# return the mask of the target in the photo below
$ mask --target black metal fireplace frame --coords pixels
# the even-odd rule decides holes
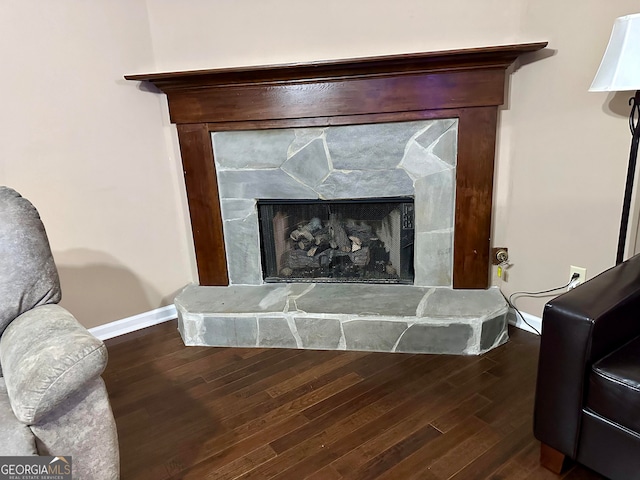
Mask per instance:
[[[379,283],[414,284],[414,254],[415,218],[414,198],[410,196],[390,197],[328,200],[316,199],[262,199],[257,200],[258,219],[261,245],[261,257],[263,278],[266,283],[312,282],[322,282]],[[398,243],[400,262],[397,266],[397,275],[385,275],[363,278],[359,277],[315,276],[306,278],[302,276],[295,275],[290,278],[276,274],[279,270],[278,260],[275,249],[275,234],[273,224],[274,209],[289,206],[295,207],[299,206],[308,208],[315,211],[330,210],[332,206],[339,209],[346,207],[352,209],[356,206],[365,204],[385,206],[392,205],[401,210],[400,229],[400,237]],[[374,218],[361,218],[358,220],[374,220]]]

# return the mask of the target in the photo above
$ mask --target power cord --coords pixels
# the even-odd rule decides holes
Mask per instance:
[[[517,307],[511,302],[509,298],[508,298],[501,292],[508,304],[520,317],[525,324],[530,328],[539,336],[541,336],[541,332],[539,331],[526,320],[523,315]]]
[[[575,287],[574,283],[580,278],[579,273],[574,273],[568,283],[562,286],[550,289],[534,292],[520,291],[514,292],[507,298],[501,290],[501,293],[509,305],[520,317],[525,324],[534,331],[537,335],[541,336],[541,333],[526,320],[521,312],[514,304],[513,297],[517,295],[520,297],[537,297],[537,296],[555,292],[567,288],[571,289]]]

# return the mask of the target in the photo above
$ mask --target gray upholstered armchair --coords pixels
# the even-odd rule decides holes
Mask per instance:
[[[39,455],[72,456],[74,478],[97,480],[119,478],[119,457],[116,427],[103,380],[100,376],[106,366],[107,352],[103,343],[92,335],[67,311],[57,304],[61,296],[58,276],[44,228],[37,211],[30,202],[11,189],[0,186],[0,456],[17,455]]]

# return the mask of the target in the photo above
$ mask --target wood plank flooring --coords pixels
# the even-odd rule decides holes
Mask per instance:
[[[539,443],[532,436],[532,413],[539,337],[512,328],[510,342],[481,357],[269,349],[184,347],[173,321],[106,341],[110,360],[104,375],[119,431],[122,480],[235,479],[347,480],[392,479],[456,480],[471,479],[602,479],[599,475],[577,466],[559,477],[538,466]]]

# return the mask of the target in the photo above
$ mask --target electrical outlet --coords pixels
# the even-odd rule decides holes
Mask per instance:
[[[508,248],[504,247],[493,247],[491,250],[491,257],[493,265],[502,265],[508,262],[509,257],[508,254]]]
[[[586,268],[581,267],[577,267],[572,265],[570,268],[569,280],[573,279],[574,273],[579,275],[578,279],[571,282],[567,289],[570,290],[574,288],[580,284],[586,281]]]

